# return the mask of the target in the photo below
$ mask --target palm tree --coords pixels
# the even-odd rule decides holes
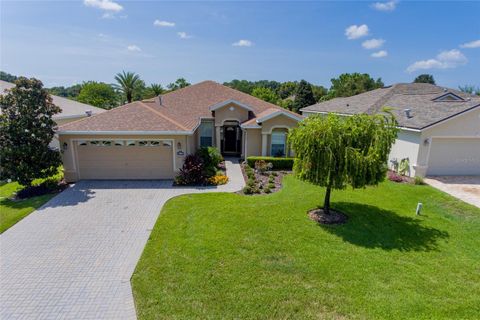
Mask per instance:
[[[118,85],[116,85],[117,89],[121,91],[125,96],[128,103],[132,102],[133,96],[135,91],[138,87],[138,86],[141,81],[139,75],[132,72],[128,72],[122,71],[122,73],[118,73],[115,77],[115,79],[118,83]]]
[[[151,84],[149,88],[148,89],[155,95],[153,96],[157,96],[163,93],[164,91],[164,89],[161,84]]]

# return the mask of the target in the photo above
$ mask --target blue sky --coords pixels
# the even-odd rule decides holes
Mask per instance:
[[[114,74],[123,70],[138,72],[148,85],[152,82],[166,84],[181,76],[192,82],[209,79],[221,82],[236,79],[260,80],[265,79],[281,81],[303,79],[329,87],[331,78],[345,72],[364,72],[383,79],[385,83],[410,82],[419,73],[432,73],[439,84],[455,88],[467,84],[480,85],[480,2],[410,2],[406,1],[356,2],[273,2],[269,1],[255,2],[177,2],[101,0],[59,1],[1,1],[0,69],[13,74],[39,77],[48,86],[73,84],[88,80],[114,82]]]

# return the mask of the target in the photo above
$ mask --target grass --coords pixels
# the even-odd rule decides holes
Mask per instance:
[[[26,199],[13,201],[9,199],[16,193],[23,188],[17,182],[12,182],[10,183],[4,183],[0,184],[0,234],[4,232],[19,221],[51,199],[56,194],[49,194],[33,197]],[[59,173],[51,178],[59,180],[62,178],[61,167],[59,169]],[[38,179],[33,182],[34,186],[40,184],[47,179]]]
[[[480,210],[428,186],[397,184],[390,182],[362,190],[333,191],[332,206],[348,214],[348,224],[337,226],[320,226],[306,216],[307,210],[318,206],[323,199],[324,189],[308,185],[288,175],[280,192],[265,196],[244,196],[233,194],[199,194],[182,196],[171,200],[164,206],[132,279],[133,290],[139,319],[414,319],[479,319],[480,313]],[[424,203],[423,216],[415,216],[417,201]]]

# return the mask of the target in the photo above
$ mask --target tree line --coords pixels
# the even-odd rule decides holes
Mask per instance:
[[[379,88],[384,86],[381,78],[375,79],[365,73],[345,73],[331,80],[331,85],[328,89],[322,86],[313,84],[304,80],[280,82],[271,80],[252,81],[235,79],[222,84],[298,113],[301,108],[337,97],[348,97]],[[105,109],[110,109],[134,101],[152,98],[165,93],[189,86],[190,84],[186,79],[180,78],[164,87],[156,82],[147,86],[138,73],[122,71],[114,76],[115,83],[110,84],[105,82],[89,81],[67,87],[60,86],[47,89],[50,94],[64,97]],[[435,84],[434,76],[427,74],[422,74],[415,78],[413,82]],[[466,85],[458,88],[464,92],[480,95],[480,88],[470,85]],[[16,80],[16,76],[0,71],[0,80],[12,82]]]

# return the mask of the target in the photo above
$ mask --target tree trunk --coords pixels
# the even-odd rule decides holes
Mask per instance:
[[[324,202],[323,210],[326,215],[330,214],[330,199],[331,189],[331,185],[328,185],[326,191],[325,195]]]

